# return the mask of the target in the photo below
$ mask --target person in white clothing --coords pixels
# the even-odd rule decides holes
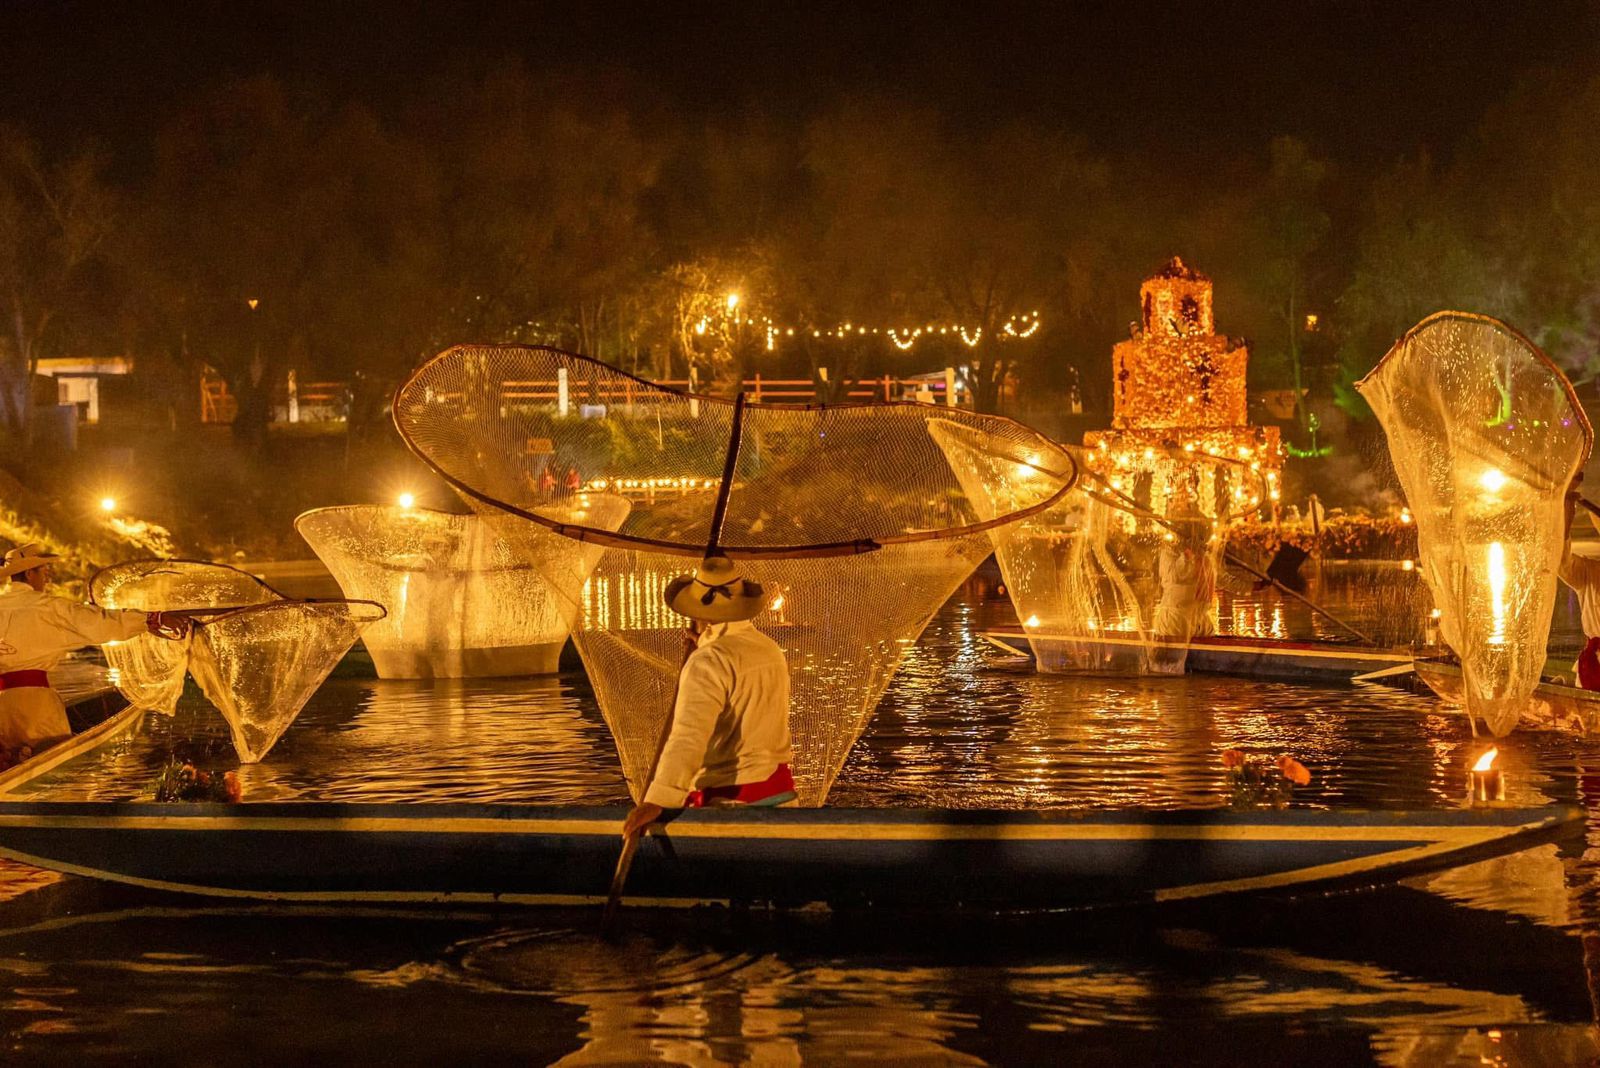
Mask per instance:
[[[705,558],[695,575],[682,575],[669,584],[664,595],[669,608],[691,620],[693,647],[681,671],[669,732],[643,800],[631,811],[624,824],[624,837],[635,835],[670,809],[718,804],[779,805],[795,800],[789,720],[789,672],[782,648],[749,621],[766,606],[763,588],[743,578],[733,563],[723,556]]]
[[[1586,643],[1575,664],[1575,673],[1580,687],[1590,690],[1600,690],[1600,560],[1574,554],[1571,549],[1571,529],[1581,492],[1582,472],[1578,473],[1569,487],[1565,502],[1564,525],[1564,553],[1557,575],[1578,594],[1580,609],[1580,620]]]
[[[36,751],[71,735],[63,699],[49,684],[48,673],[69,651],[131,638],[147,632],[176,640],[188,633],[188,619],[178,614],[107,610],[45,593],[55,556],[33,542],[8,551],[0,565],[0,578],[10,582],[0,594],[0,745],[15,749],[26,746]]]
[[[1157,575],[1161,593],[1152,616],[1152,632],[1160,637],[1182,641],[1217,634],[1217,613],[1216,592],[1219,585],[1230,593],[1239,595],[1264,588],[1271,583],[1264,581],[1252,583],[1223,568],[1219,571],[1213,558],[1210,525],[1203,518],[1185,515],[1171,521],[1175,541],[1163,541],[1157,555]]]

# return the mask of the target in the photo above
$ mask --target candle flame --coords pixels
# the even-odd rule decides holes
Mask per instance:
[[[1486,772],[1491,770],[1491,766],[1498,754],[1498,747],[1490,747],[1478,760],[1474,765],[1471,770],[1475,772]]]

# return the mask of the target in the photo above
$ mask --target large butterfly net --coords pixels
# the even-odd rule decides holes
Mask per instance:
[[[666,609],[661,594],[673,576],[692,570],[711,539],[711,521],[730,444],[736,461],[718,546],[771,593],[768,608],[754,621],[783,647],[790,667],[794,772],[801,804],[820,805],[894,672],[935,611],[990,551],[987,526],[929,432],[934,419],[968,427],[999,472],[1015,482],[1015,511],[992,518],[997,525],[1050,505],[1070,489],[1075,469],[1066,452],[1014,421],[923,405],[809,407],[750,405],[743,410],[738,441],[730,442],[736,406],[727,400],[687,395],[643,382],[598,362],[544,347],[472,346],[449,349],[419,369],[395,396],[394,419],[408,446],[458,489],[510,545],[544,530],[603,549],[576,606],[574,636],[635,798],[645,790],[681,666],[683,619]],[[580,491],[621,494],[632,508],[615,531],[560,518],[559,493],[574,481]]]
[[[990,531],[1004,581],[1039,670],[1048,673],[1161,674],[1182,672],[1191,638],[1216,633],[1216,588],[1226,577],[1224,550],[1230,523],[1253,512],[1263,498],[1264,482],[1258,466],[1180,448],[1106,448],[1070,449],[1082,474],[1074,488],[1051,507]],[[948,423],[933,430],[969,496],[985,518],[1016,510],[1012,486],[995,472],[969,429]]]
[[[1490,317],[1443,311],[1427,318],[1405,335],[1357,386],[1383,424],[1395,469],[1416,521],[1422,574],[1440,611],[1440,635],[1461,660],[1466,709],[1498,735],[1513,729],[1526,707],[1544,666],[1558,570],[1564,551],[1563,498],[1574,476],[1588,460],[1593,432],[1569,382],[1540,350],[1515,330]]]
[[[349,597],[376,601],[388,608],[388,615],[361,635],[381,678],[504,676],[554,673],[580,599],[580,593],[603,549],[563,537],[530,523],[508,543],[480,516],[394,506],[349,506],[316,509],[298,516],[295,526]],[[613,492],[579,493],[547,505],[548,513],[559,521],[616,531],[631,508],[627,499]]]
[[[134,704],[171,714],[181,694],[185,669],[227,722],[237,754],[243,762],[257,762],[265,756],[366,626],[384,616],[381,604],[351,600],[309,601],[288,599],[242,571],[223,565],[193,561],[142,560],[113,565],[91,577],[91,599],[108,608],[194,612],[196,625],[183,643],[145,636],[107,648],[119,690]]]

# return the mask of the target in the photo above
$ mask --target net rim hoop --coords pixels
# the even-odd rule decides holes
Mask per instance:
[[[89,578],[90,603],[103,607],[94,597],[93,583],[101,574],[114,568],[135,564],[194,564],[227,570],[245,576],[275,596],[278,600],[235,606],[205,606],[189,609],[177,608],[161,609],[162,612],[181,612],[208,613],[210,622],[231,618],[243,613],[286,606],[346,604],[372,606],[381,613],[366,623],[376,622],[388,616],[387,606],[375,601],[351,598],[295,598],[287,596],[257,576],[229,564],[186,558],[135,558],[100,568]]]
[[[1594,437],[1593,427],[1568,377],[1543,349],[1519,330],[1502,320],[1486,314],[1448,310],[1443,310],[1429,314],[1395,341],[1372,369],[1353,385],[1364,396],[1367,383],[1420,332],[1438,322],[1453,321],[1489,326],[1500,330],[1519,342],[1553,373],[1562,386],[1570,405],[1578,417],[1585,443],[1579,470],[1586,466],[1592,453]]]
[[[197,559],[180,557],[167,558],[159,557],[145,557],[130,559],[101,567],[91,574],[85,584],[90,603],[102,607],[107,607],[95,598],[95,584],[97,579],[106,572],[116,568],[136,564],[191,564],[226,570],[245,577],[280,600],[294,600],[272,586],[259,576],[229,564]],[[163,611],[180,611],[183,609],[166,609]]]
[[[397,505],[371,504],[320,506],[298,514],[293,522],[294,530],[310,545],[310,540],[300,526],[302,519],[326,513],[357,513],[370,510],[379,511],[401,511],[408,514],[422,514],[462,520],[482,521],[483,517],[477,512],[450,512],[439,509],[416,507],[402,509]],[[486,576],[537,571],[536,565],[526,563],[517,563],[506,566],[457,572],[453,574]],[[358,557],[362,562],[379,568],[385,571],[406,574],[417,574],[416,570],[368,557]]]
[[[734,400],[681,390],[651,382],[596,359],[553,347],[518,343],[454,344],[418,365],[396,388],[391,405],[391,418],[406,448],[457,491],[507,513],[535,523],[564,538],[611,548],[690,558],[703,558],[706,546],[617,533],[577,524],[565,524],[509,504],[471,487],[444,470],[414,442],[401,420],[400,398],[430,367],[460,350],[476,348],[508,352],[545,353],[595,366],[651,389],[698,401],[732,408]],[[935,540],[954,540],[1028,518],[1053,506],[1076,486],[1080,465],[1066,448],[1023,423],[1005,416],[983,414],[979,418],[1008,423],[1036,437],[1067,460],[1072,470],[1068,477],[1030,463],[1026,465],[1064,480],[1062,486],[1047,498],[1025,508],[988,520],[962,526],[883,537],[787,546],[719,546],[720,554],[731,559],[803,559],[860,555],[889,546]],[[793,405],[747,402],[745,408],[794,412],[896,407],[952,412],[959,410],[907,400],[871,403]]]

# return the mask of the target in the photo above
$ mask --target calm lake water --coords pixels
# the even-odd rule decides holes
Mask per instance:
[[[106,1055],[141,1063],[353,1061],[388,1064],[954,1064],[1579,1064],[1600,1063],[1600,743],[1547,734],[1517,734],[1499,743],[1514,803],[1591,800],[1597,816],[1583,838],[1378,889],[1106,916],[923,918],[813,914],[627,913],[620,941],[597,939],[594,913],[333,910],[231,907],[77,881],[59,887],[54,915],[0,905],[0,1015],[10,1064]],[[945,608],[916,647],[836,784],[832,804],[1193,808],[1221,803],[1221,749],[1296,754],[1316,776],[1294,799],[1305,807],[1452,807],[1463,803],[1465,765],[1485,746],[1432,698],[1381,686],[1314,687],[1213,677],[1113,680],[1044,676],[990,648],[978,631],[1015,616],[977,581]],[[626,798],[616,758],[581,670],[546,679],[428,683],[331,679],[264,764],[244,769],[246,797],[384,800],[419,796],[570,803],[619,802]],[[41,790],[84,797],[136,796],[174,740],[223,735],[214,713],[192,698],[174,719],[150,716],[134,736],[60,769]],[[1397,607],[1415,605],[1414,577],[1392,569],[1323,577],[1357,626],[1405,629]],[[1301,636],[1332,631],[1296,605],[1270,597],[1235,612],[1240,630]],[[1571,604],[1562,598],[1553,649],[1575,643]]]

